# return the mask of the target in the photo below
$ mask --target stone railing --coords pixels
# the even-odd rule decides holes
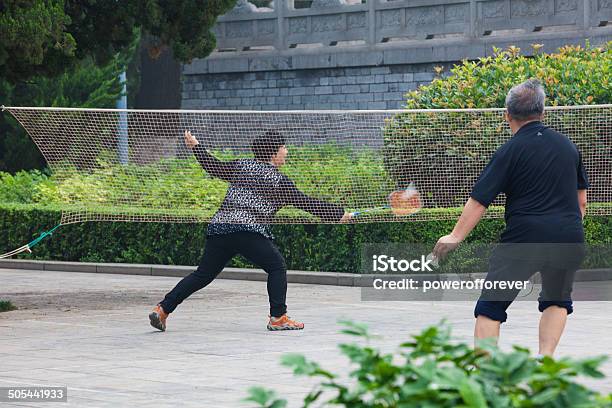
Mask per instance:
[[[405,93],[431,81],[440,69],[445,74],[454,64],[465,59],[473,60],[494,54],[494,48],[519,47],[522,55],[531,55],[535,52],[555,52],[560,46],[584,44],[600,45],[612,40],[612,0],[366,0],[313,0],[310,8],[296,9],[292,0],[275,0],[276,7],[258,8],[246,0],[240,0],[232,11],[219,18],[215,29],[219,49],[207,57],[183,66],[182,107],[197,109],[248,109],[276,110],[327,109],[394,109],[403,106]]]
[[[378,0],[369,0],[364,4],[350,0],[314,0],[311,7],[306,9],[294,9],[293,0],[275,0],[274,8],[257,8],[246,0],[239,0],[237,6],[227,14],[219,18],[215,30],[219,50],[244,51],[254,49],[273,49],[279,51],[314,44],[340,47],[360,44],[370,46],[399,40],[421,42],[432,39],[469,40],[521,34],[590,31],[607,25],[612,19],[612,0]]]

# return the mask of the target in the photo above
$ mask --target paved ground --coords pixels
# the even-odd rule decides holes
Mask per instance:
[[[129,406],[236,407],[249,406],[240,402],[249,387],[256,385],[272,386],[290,400],[290,407],[298,406],[301,398],[312,386],[277,364],[281,355],[288,351],[305,353],[330,369],[347,371],[346,362],[336,352],[336,344],[346,338],[338,333],[337,319],[346,318],[368,323],[374,332],[385,337],[377,343],[390,350],[413,333],[445,317],[452,323],[457,337],[472,341],[472,302],[361,302],[359,288],[305,285],[289,285],[289,314],[306,322],[306,330],[299,332],[270,333],[266,331],[267,300],[264,282],[219,280],[184,303],[169,320],[169,330],[164,333],[153,331],[148,324],[147,315],[151,306],[177,282],[177,278],[10,270],[0,269],[0,298],[9,298],[23,309],[0,314],[0,386],[52,385],[68,386],[69,403],[60,406],[89,407],[107,407]],[[612,302],[583,302],[578,304],[559,349],[559,355],[587,356],[595,354],[612,354],[612,320]],[[510,320],[503,328],[502,347],[507,348],[514,342],[536,348],[537,320],[539,315],[534,302],[516,302],[510,310]],[[589,383],[603,391],[612,392],[612,362],[605,366],[608,379]]]

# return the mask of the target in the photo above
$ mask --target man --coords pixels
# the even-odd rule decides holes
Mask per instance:
[[[579,151],[567,137],[542,124],[544,111],[545,93],[539,81],[531,79],[512,88],[506,96],[506,119],[514,136],[497,150],[477,181],[460,217],[451,234],[441,237],[434,248],[434,256],[440,258],[460,244],[478,223],[491,202],[502,192],[506,194],[505,215],[506,227],[501,237],[501,245],[496,248],[490,259],[487,280],[491,282],[526,280],[539,270],[542,277],[542,291],[539,298],[539,309],[542,313],[539,328],[539,354],[552,356],[564,329],[567,317],[573,310],[571,298],[573,276],[583,257],[584,234],[582,222],[586,209],[586,190],[589,186]],[[518,290],[488,290],[484,289],[473,313],[476,317],[475,334],[476,339],[499,337],[500,326],[507,318],[506,310],[518,294]]]
[[[286,297],[287,287],[286,265],[283,257],[274,243],[269,227],[276,212],[286,205],[292,205],[329,222],[348,222],[352,216],[341,207],[310,197],[299,191],[291,180],[278,170],[284,165],[288,153],[283,136],[272,129],[254,139],[252,148],[255,158],[230,161],[221,161],[212,156],[189,131],[185,131],[185,143],[193,152],[203,169],[210,175],[227,181],[230,185],[220,208],[213,217],[208,228],[204,253],[197,270],[180,281],[153,310],[149,315],[151,326],[165,332],[167,318],[187,297],[211,283],[233,257],[239,254],[268,272],[267,288],[270,306],[269,330],[299,330],[304,328],[304,324],[290,319],[287,315]]]

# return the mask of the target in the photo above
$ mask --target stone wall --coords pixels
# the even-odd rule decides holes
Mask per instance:
[[[312,69],[304,70],[284,70],[243,73],[187,75],[183,83],[183,108],[265,110],[374,109],[400,109],[405,93],[431,81],[435,75],[431,64],[415,64],[413,65],[394,65],[378,67],[360,67]]]
[[[432,80],[434,76],[433,66],[443,66],[446,72],[457,61],[491,55],[493,46],[504,48],[509,45],[521,46],[524,54],[529,54],[533,43],[544,44],[543,52],[551,52],[565,44],[604,43],[612,39],[612,0],[369,0],[364,4],[343,0],[314,0],[310,9],[294,9],[292,0],[276,0],[273,8],[257,8],[245,0],[240,0],[229,14],[219,18],[215,31],[219,49],[205,59],[197,60],[183,67],[182,104],[183,109],[299,110],[308,109],[392,109],[401,107],[406,92]]]

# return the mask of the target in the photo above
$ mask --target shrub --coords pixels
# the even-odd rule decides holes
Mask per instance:
[[[500,111],[458,112],[423,112],[405,111],[388,120],[384,130],[385,146],[384,152],[385,166],[393,181],[401,185],[416,181],[429,207],[448,207],[462,204],[469,192],[464,189],[475,181],[475,177],[485,165],[497,147],[511,136]],[[512,86],[532,77],[539,78],[545,85],[548,105],[582,105],[608,103],[612,98],[612,86],[610,76],[612,69],[612,42],[601,48],[573,46],[562,47],[557,54],[538,54],[534,57],[521,56],[517,47],[503,51],[495,49],[495,55],[474,61],[465,61],[451,69],[450,76],[437,78],[431,83],[407,94],[406,108],[414,109],[503,108],[506,94]],[[548,111],[545,121],[577,143],[586,158],[612,157],[612,147],[609,142],[609,127],[606,112],[585,116],[583,111]],[[594,187],[590,194],[594,200],[609,201],[608,195],[604,190],[612,181],[606,163],[601,161],[586,164]]]
[[[505,407],[609,407],[612,402],[612,394],[603,395],[578,383],[577,377],[604,378],[599,369],[607,356],[582,359],[564,358],[556,360],[546,356],[539,361],[530,356],[528,349],[516,346],[509,352],[504,352],[484,341],[476,351],[467,344],[452,342],[450,327],[445,324],[431,326],[401,345],[395,353],[384,353],[371,345],[372,337],[364,325],[344,321],[346,328],[342,332],[365,341],[365,345],[354,343],[339,344],[340,352],[349,359],[354,368],[347,380],[298,354],[287,354],[282,359],[282,364],[293,369],[294,375],[314,378],[319,382],[304,399],[303,407],[317,405],[345,407],[377,408],[388,407]],[[286,406],[287,401],[276,397],[275,392],[261,388],[252,388],[246,400],[255,403],[258,407],[281,408]]]
[[[419,109],[490,108],[504,108],[505,96],[511,87],[530,78],[539,78],[544,85],[548,104],[552,106],[607,104],[612,100],[612,85],[610,75],[612,71],[612,41],[601,47],[585,46],[566,46],[551,54],[540,53],[532,57],[520,56],[520,48],[510,47],[506,50],[494,48],[494,55],[473,61],[464,61],[450,70],[450,76],[437,78],[430,84],[408,93],[406,109]]]
[[[48,186],[53,184],[46,174],[37,170],[31,171],[19,171],[13,175],[4,172],[0,172],[0,202],[9,203],[32,203],[37,201],[35,197],[37,189],[43,186]]]

